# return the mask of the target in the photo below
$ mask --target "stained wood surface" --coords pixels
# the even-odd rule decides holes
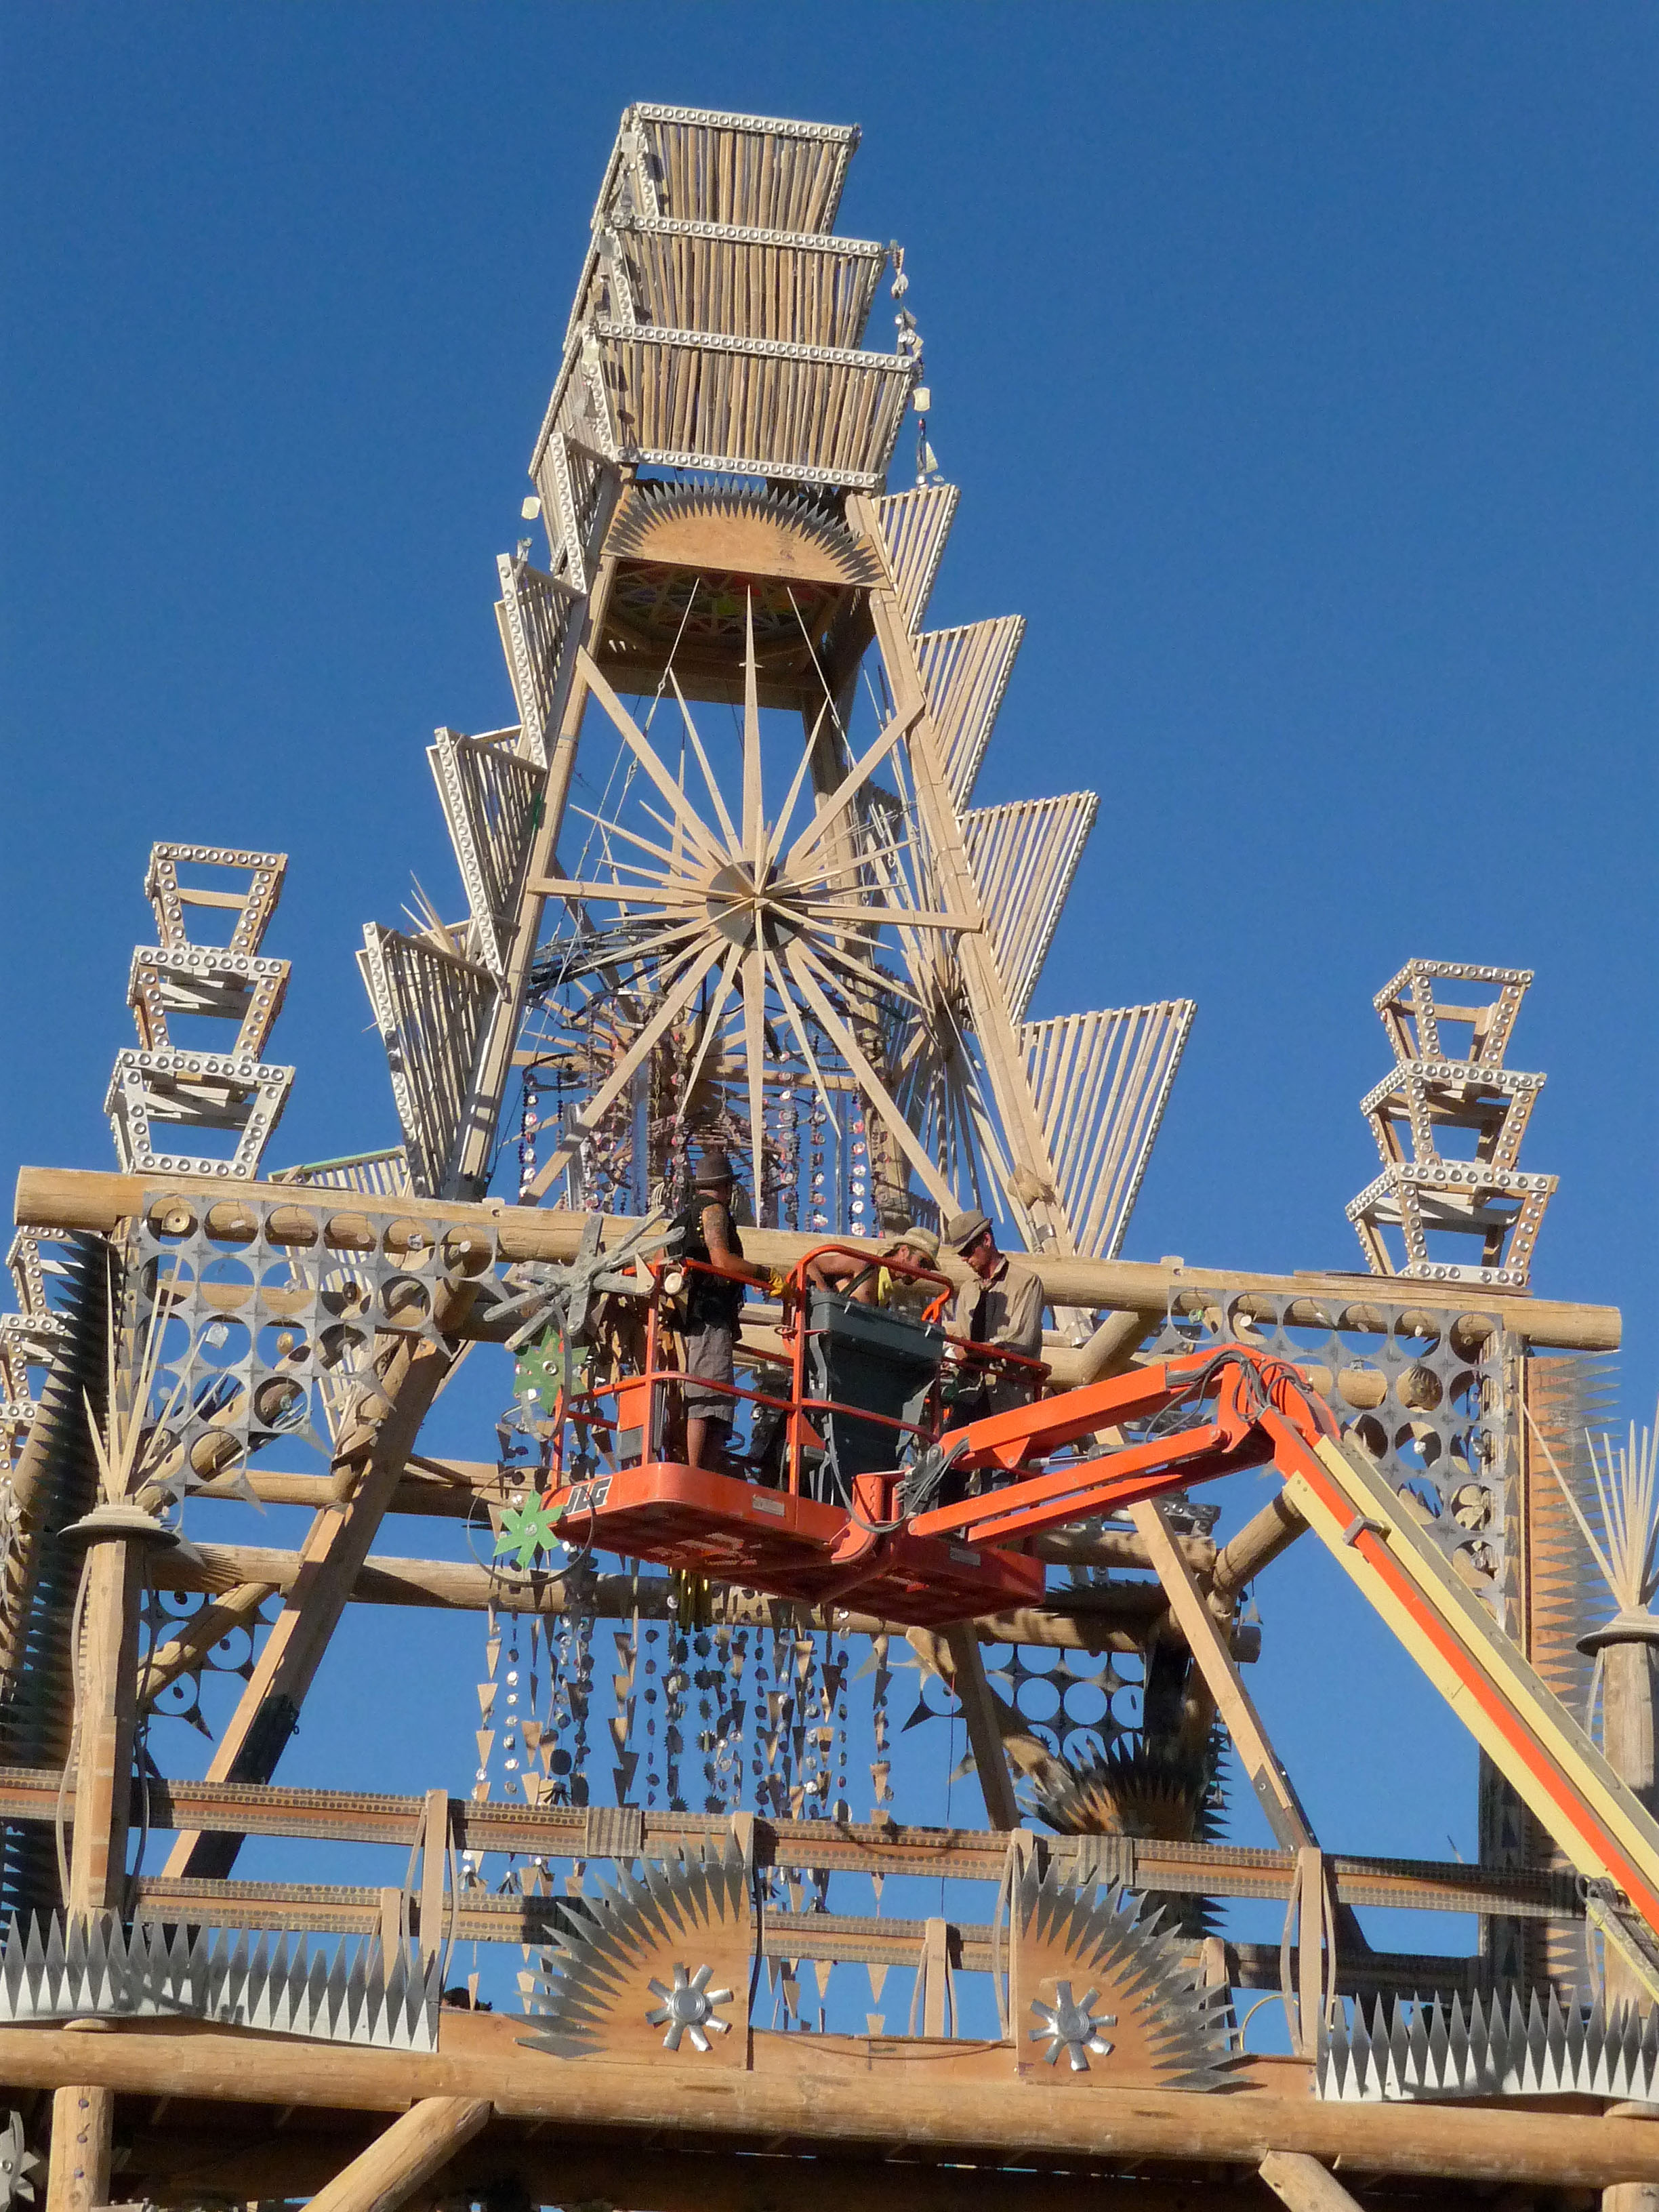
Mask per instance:
[[[428,2055],[311,2045],[204,2027],[143,2025],[91,2037],[43,2027],[0,2030],[0,2078],[19,2087],[50,2087],[80,2075],[129,2094],[397,2112],[428,2095],[488,2099],[504,2117],[544,2119],[568,2129],[673,2130],[706,2142],[786,2138],[798,2148],[903,2144],[970,2160],[985,2154],[1078,2158],[1214,2160],[1255,2166],[1273,2149],[1291,2150],[1369,2172],[1586,2186],[1659,2179],[1659,2130],[1643,2121],[1534,2109],[1323,2103],[1309,2096],[1306,2069],[1242,2068],[1234,2094],[1159,2091],[1075,2093],[1015,2078],[1006,2046],[820,2036],[757,2034],[753,2073],[666,2061],[626,2066],[593,2058],[562,2062],[519,2047],[519,2019],[445,2014],[439,2052]]]
[[[1618,1308],[1551,1301],[1516,1295],[1487,1296],[1464,1285],[1415,1285],[1397,1278],[1386,1286],[1372,1276],[1310,1272],[1289,1276],[1187,1265],[1091,1260],[1039,1252],[1021,1258],[1040,1278],[1051,1304],[1112,1309],[1161,1319],[1172,1298],[1198,1309],[1227,1301],[1288,1298],[1291,1325],[1341,1325],[1363,1331],[1386,1328],[1392,1313],[1445,1311],[1461,1316],[1454,1331],[1461,1343],[1477,1344],[1502,1331],[1542,1348],[1609,1351],[1618,1349],[1622,1326]],[[15,1218],[42,1227],[109,1231],[142,1212],[146,1192],[166,1190],[206,1203],[224,1200],[224,1185],[196,1179],[24,1167],[18,1175]],[[411,1199],[398,1205],[413,1219],[489,1231],[501,1260],[571,1260],[577,1255],[587,1216],[566,1210]],[[823,1241],[807,1233],[745,1229],[744,1242],[759,1265],[788,1267]],[[238,1187],[240,1198],[295,1205],[293,1186],[253,1183]],[[616,1243],[640,1225],[636,1218],[605,1216],[602,1243]],[[965,1271],[946,1253],[940,1271],[959,1279]],[[876,1252],[877,1242],[848,1237],[848,1244]],[[304,1201],[313,1206],[325,1203],[319,1193]]]
[[[443,2168],[453,2153],[476,2136],[489,2122],[492,2108],[487,2098],[429,2097],[414,2106],[312,2197],[313,2212],[395,2212],[426,2180]]]

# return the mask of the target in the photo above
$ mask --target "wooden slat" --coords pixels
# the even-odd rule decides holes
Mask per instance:
[[[441,728],[428,754],[475,925],[475,936],[486,963],[499,975],[532,832],[535,805],[541,793],[545,772],[520,753],[518,730],[470,738]]]
[[[632,133],[641,142],[644,160],[635,164],[635,174],[648,173],[654,185],[653,210],[664,216],[740,226],[825,233],[834,223],[848,161],[859,141],[858,128],[639,103],[623,114],[623,142]]]
[[[1011,1014],[1017,1020],[1023,1018],[1046,957],[1099,802],[1095,793],[1079,793],[966,811],[962,830],[981,908],[1006,984]]]
[[[409,1157],[410,1177],[416,1192],[428,1195],[438,1190],[463,1118],[477,1043],[497,991],[489,969],[397,931],[369,923],[358,961],[387,1056],[394,1098]]]
[[[1179,1000],[1104,1012],[1067,1016],[1024,1026],[1020,1032],[1032,1091],[1048,1136],[1060,1188],[1081,1253],[1109,1260],[1119,1252],[1186,1042],[1194,1011],[1192,1000]]]
[[[545,770],[556,713],[561,661],[572,623],[578,581],[554,577],[509,556],[499,556],[497,567],[503,595],[496,606],[498,626],[520,717],[519,749],[528,761]],[[575,483],[568,442],[558,439],[559,465],[549,467],[549,486],[542,496],[550,538],[569,549],[565,566],[580,572],[583,530],[581,517],[585,485]],[[597,475],[597,464],[588,464],[589,471]]]
[[[632,319],[642,325],[841,349],[857,348],[862,338],[886,249],[872,243],[799,234],[636,217],[617,222],[614,282],[604,312],[612,319]]]
[[[942,751],[945,777],[958,814],[967,807],[1024,631],[1024,617],[1010,615],[919,635],[914,641],[916,665]]]
[[[775,347],[763,340],[626,325],[599,318],[589,328],[599,354],[611,411],[608,435],[624,461],[875,489],[883,482],[915,375],[908,356],[804,346]]]
[[[928,485],[875,501],[874,509],[894,583],[909,629],[918,630],[930,598],[960,497],[959,487],[943,483]]]

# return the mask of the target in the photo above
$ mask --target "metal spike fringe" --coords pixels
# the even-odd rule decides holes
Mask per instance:
[[[1483,2002],[1477,1993],[1465,2008],[1462,1998],[1377,2001],[1369,2023],[1360,2002],[1329,2032],[1318,2065],[1317,2094],[1325,2100],[1350,2102],[1473,2097],[1534,2097],[1577,2094],[1644,2102],[1654,2101],[1659,2069],[1659,2014],[1619,2008],[1609,2018],[1599,2003],[1586,2011],[1570,1996],[1565,2005],[1553,1989],[1544,2004],[1534,1990],[1528,2002],[1512,1988]]]
[[[399,1955],[383,1973],[378,1946],[343,1940],[332,1951],[308,1949],[305,1939],[139,1923],[127,1933],[112,1913],[64,1920],[61,1915],[11,1923],[0,1958],[0,2025],[21,2025],[73,2018],[198,2018],[225,2025],[386,2049],[430,2051],[436,2048],[440,1982],[437,1961],[425,1972]]]

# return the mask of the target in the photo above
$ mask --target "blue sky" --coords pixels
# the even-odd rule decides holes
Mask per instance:
[[[603,162],[624,104],[643,97],[861,124],[840,228],[906,244],[942,468],[965,492],[931,618],[1024,611],[1030,627],[977,795],[987,800],[1095,784],[1103,805],[1036,1012],[1191,994],[1200,1013],[1127,1253],[1277,1270],[1360,1265],[1342,1207],[1375,1170],[1357,1099],[1389,1065],[1370,994],[1413,953],[1535,968],[1510,1060],[1549,1074],[1522,1162],[1562,1176],[1534,1269],[1540,1293],[1623,1305],[1628,1405],[1650,1408],[1659,1360],[1651,1279],[1656,497],[1656,16],[1628,4],[447,7],[337,5],[9,9],[0,17],[7,126],[0,137],[0,696],[6,738],[3,1161],[108,1165],[103,1087],[131,1024],[122,999],[149,844],[164,837],[281,848],[293,862],[268,948],[296,963],[274,1054],[300,1069],[277,1155],[313,1158],[391,1139],[392,1103],[351,957],[365,920],[396,921],[412,872],[448,906],[456,891],[422,750],[433,726],[496,727],[512,714],[490,614],[495,554],[510,547]],[[1472,1758],[1322,1562],[1295,1558],[1261,1593],[1268,1639],[1258,1683],[1314,1809],[1352,1846],[1473,1852]],[[1401,1730],[1445,1781],[1401,1793],[1370,1779],[1375,1741]]]

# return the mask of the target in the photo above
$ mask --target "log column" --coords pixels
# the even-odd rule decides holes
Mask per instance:
[[[66,1918],[122,1909],[135,1721],[138,1600],[148,1525],[153,1540],[164,1534],[131,1508],[100,1508],[64,1534],[88,1545],[76,1669],[76,1754]],[[88,2212],[108,2203],[114,2094],[108,2088],[76,2082],[56,2089],[53,2099],[46,2212]]]
[[[1580,1649],[1601,1655],[1603,1667],[1602,1705],[1603,1749],[1609,1764],[1650,1813],[1659,1814],[1659,1621],[1650,1615],[1620,1613],[1607,1626],[1582,1639]],[[1655,2001],[1610,1942],[1604,1950],[1604,1987],[1608,2014],[1623,2003],[1650,2008]],[[1613,2185],[1603,2191],[1603,2212],[1659,2212],[1659,2184],[1633,2182]]]

